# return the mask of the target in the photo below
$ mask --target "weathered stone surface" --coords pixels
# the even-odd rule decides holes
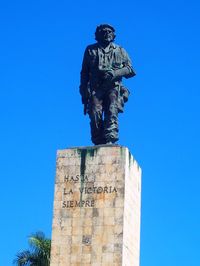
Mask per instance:
[[[59,150],[57,154],[57,167],[55,187],[53,227],[52,234],[51,261],[51,266],[76,266],[80,265],[105,266],[109,265],[120,266],[139,266],[140,230],[140,212],[141,190],[141,170],[137,163],[129,152],[127,148],[115,145],[102,145],[91,147],[75,148],[63,150]]]

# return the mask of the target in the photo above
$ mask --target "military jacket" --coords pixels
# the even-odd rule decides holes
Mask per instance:
[[[90,45],[86,48],[83,59],[81,74],[81,79],[80,92],[88,88],[88,83],[91,90],[96,90],[99,86],[101,89],[101,85],[100,70],[114,70],[126,67],[128,68],[128,73],[125,77],[126,79],[135,75],[135,73],[131,65],[130,59],[125,49],[113,43],[111,43],[107,51],[101,47],[98,43]],[[121,83],[122,78],[121,78],[114,82],[113,86]]]

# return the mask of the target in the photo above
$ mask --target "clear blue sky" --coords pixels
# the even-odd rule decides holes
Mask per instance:
[[[8,0],[0,2],[0,162],[0,174],[1,178],[0,195],[0,229],[1,233],[0,250],[0,266],[11,266],[16,253],[21,249],[27,248],[27,236],[31,233],[42,229],[50,238],[51,230],[56,150],[68,147],[91,145],[88,118],[83,116],[78,87],[82,56],[86,45],[94,42],[94,33],[96,26],[101,23],[111,23],[116,29],[117,36],[116,43],[120,44],[129,52],[138,76],[125,82],[131,92],[130,99],[126,106],[124,114],[120,116],[120,144],[128,147],[143,169],[142,196],[141,257],[141,266],[199,266],[200,256],[200,162],[199,158],[200,146],[200,109],[199,105],[200,87],[200,18],[199,14],[200,4],[197,0],[140,1],[126,0],[122,1],[104,0],[97,2],[89,0],[79,1],[21,1]]]

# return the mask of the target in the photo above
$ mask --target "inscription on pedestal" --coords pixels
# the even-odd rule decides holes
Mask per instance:
[[[63,190],[63,195],[62,208],[66,208],[87,207],[95,207],[95,197],[89,199],[83,200],[84,196],[98,194],[106,194],[117,193],[117,189],[116,187],[111,185],[103,186],[95,186],[94,183],[94,177],[90,177],[89,175],[80,175],[76,174],[78,175],[65,175],[64,177],[64,181],[63,181],[65,186]]]

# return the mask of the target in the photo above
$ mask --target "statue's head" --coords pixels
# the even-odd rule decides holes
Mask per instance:
[[[115,39],[116,35],[115,34],[115,30],[111,25],[107,24],[102,24],[98,26],[97,26],[95,34],[95,38],[98,43],[107,44],[111,43]]]

